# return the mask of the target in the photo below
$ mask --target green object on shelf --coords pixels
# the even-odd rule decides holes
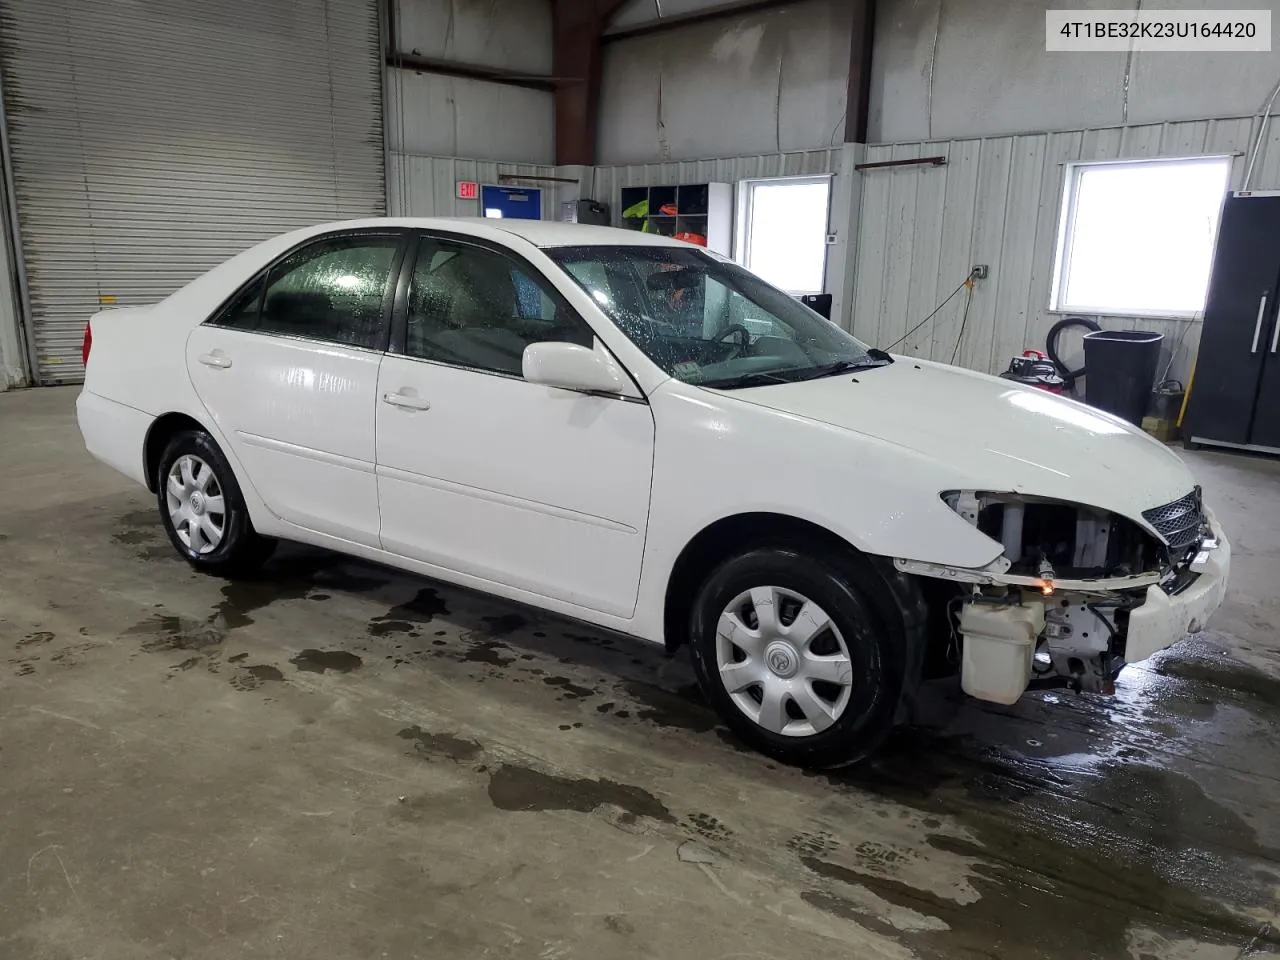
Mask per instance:
[[[642,223],[641,228],[641,232],[649,233],[654,232],[651,222],[648,218],[649,202],[647,198],[644,200],[640,201],[625,209],[622,215],[624,220],[640,220]]]

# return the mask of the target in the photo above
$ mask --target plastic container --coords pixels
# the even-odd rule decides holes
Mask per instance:
[[[1180,380],[1166,380],[1156,387],[1153,393],[1151,412],[1157,419],[1176,422],[1182,408],[1185,396],[1185,389]]]
[[[961,684],[965,693],[982,700],[1008,705],[1015,703],[1026,689],[1030,679],[1037,637],[1044,627],[1044,607],[1040,604],[1021,606],[999,606],[971,603],[961,609],[960,630],[963,635],[963,651],[961,669]]]
[[[1100,331],[1088,334],[1083,338],[1086,382],[1085,401],[1090,405],[1108,412],[1140,426],[1147,410],[1159,359],[1162,334],[1142,331]]]

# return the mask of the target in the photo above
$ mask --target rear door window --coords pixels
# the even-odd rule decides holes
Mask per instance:
[[[392,269],[401,238],[395,235],[357,235],[331,238],[312,243],[292,253],[234,299],[214,322],[219,325],[271,334],[297,337],[372,349],[384,349],[388,331],[388,300]]]

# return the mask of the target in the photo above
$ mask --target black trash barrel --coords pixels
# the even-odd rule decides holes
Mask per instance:
[[[1111,413],[1140,426],[1146,412],[1155,377],[1163,334],[1140,331],[1100,331],[1087,334],[1083,337],[1086,384],[1085,399],[1088,404]]]

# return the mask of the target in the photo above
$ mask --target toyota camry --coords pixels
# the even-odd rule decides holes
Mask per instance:
[[[197,569],[229,577],[263,562],[278,540],[305,542],[487,592],[674,649],[687,645],[704,694],[734,731],[759,749],[790,763],[829,767],[864,757],[904,715],[928,665],[951,664],[970,696],[1010,704],[1032,686],[1108,691],[1118,671],[1199,629],[1223,598],[1230,548],[1185,464],[1159,443],[1109,414],[1016,383],[871,348],[741,267],[692,245],[650,234],[573,224],[504,220],[380,219],[315,226],[269,240],[220,265],[153,306],[101,311],[87,322],[78,421],[89,452],[155,493],[159,517],[176,551]]]

